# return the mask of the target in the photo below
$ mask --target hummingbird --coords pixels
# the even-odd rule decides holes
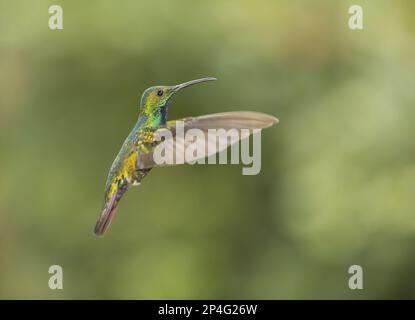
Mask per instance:
[[[171,86],[154,86],[147,89],[143,93],[139,103],[138,117],[136,123],[124,142],[109,171],[105,186],[104,200],[101,213],[96,224],[94,231],[96,235],[101,236],[105,233],[117,209],[118,204],[122,196],[130,187],[139,185],[153,167],[159,166],[154,160],[152,155],[155,148],[161,141],[157,137],[157,133],[167,129],[173,132],[172,139],[176,139],[174,128],[177,121],[182,121],[184,125],[184,131],[194,128],[207,132],[208,129],[263,129],[278,123],[278,119],[270,115],[257,112],[244,111],[226,112],[186,118],[173,121],[167,121],[168,110],[174,95],[179,91],[193,85],[218,79],[211,77],[206,77]],[[230,146],[227,142],[223,150]],[[222,150],[217,150],[214,154]],[[211,156],[207,153],[206,157]]]

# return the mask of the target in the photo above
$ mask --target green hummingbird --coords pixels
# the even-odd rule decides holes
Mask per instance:
[[[125,140],[111,167],[106,181],[103,207],[94,230],[95,234],[100,236],[105,233],[116,211],[118,203],[125,192],[132,186],[139,185],[143,179],[153,167],[160,166],[153,160],[153,152],[161,140],[156,136],[163,130],[171,130],[173,143],[176,138],[174,129],[177,121],[183,121],[185,131],[196,128],[205,132],[209,129],[260,129],[269,127],[278,122],[277,118],[263,113],[238,111],[213,114],[196,117],[190,117],[174,121],[167,121],[168,110],[174,95],[180,90],[195,84],[215,80],[217,78],[207,77],[186,82],[173,86],[154,86],[145,90],[140,101],[137,122]],[[211,154],[206,154],[206,158],[221,151],[220,149]],[[230,146],[227,142],[222,150]]]

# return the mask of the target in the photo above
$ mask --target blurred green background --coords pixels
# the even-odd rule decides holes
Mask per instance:
[[[297,298],[415,298],[415,163],[415,104],[415,1],[372,1],[274,1],[184,1],[0,1],[0,298],[93,298],[139,299],[162,298],[248,298],[274,299]],[[173,99],[169,119],[232,110],[255,110],[278,116],[280,124],[262,133],[262,172],[256,176],[241,176],[242,165],[180,166],[153,170],[140,187],[127,192],[106,237],[98,239],[92,232],[102,204],[106,174],[123,141],[136,121],[138,101],[144,88],[160,84],[174,84],[205,76],[216,76],[219,81],[184,90]],[[354,32],[348,28],[348,7],[359,3],[364,9],[364,30]],[[64,7],[64,30],[51,31],[48,27],[48,7],[54,3]],[[64,267],[64,290],[48,289],[48,268],[55,263]],[[364,291],[348,289],[348,268],[355,263],[364,269]]]

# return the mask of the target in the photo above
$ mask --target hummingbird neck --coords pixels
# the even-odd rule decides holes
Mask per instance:
[[[143,121],[144,122],[144,126],[152,128],[156,128],[165,125],[167,121],[167,109],[166,107],[162,107],[155,110],[154,110],[150,113],[144,113],[140,115],[139,116],[139,120]]]

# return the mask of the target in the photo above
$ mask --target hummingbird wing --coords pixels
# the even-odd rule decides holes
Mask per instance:
[[[278,123],[278,119],[270,115],[257,112],[249,112],[240,111],[236,112],[226,112],[181,119],[167,122],[167,125],[158,129],[154,133],[154,138],[163,137],[166,138],[153,145],[149,151],[144,153],[138,151],[137,164],[137,169],[141,169],[187,163],[186,158],[181,161],[176,161],[161,163],[155,160],[155,152],[160,143],[164,143],[165,150],[170,150],[172,155],[176,155],[176,151],[182,155],[190,144],[196,144],[196,148],[200,147],[204,151],[200,157],[193,157],[191,162],[193,163],[199,159],[209,157],[224,150],[230,146],[236,143],[252,134],[254,129],[263,129]],[[228,139],[229,137],[225,135],[220,135],[213,140],[209,138],[208,129],[214,129],[235,130],[238,134],[236,139]],[[196,139],[196,142],[186,140],[184,135],[192,129],[198,129],[202,131],[204,137]],[[180,120],[182,122],[183,132],[177,132],[177,125]]]

